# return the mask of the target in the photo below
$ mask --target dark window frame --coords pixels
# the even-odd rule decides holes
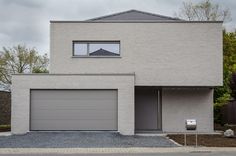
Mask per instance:
[[[120,58],[121,56],[121,42],[118,40],[110,41],[112,40],[106,41],[84,41],[76,40],[72,42],[72,57],[79,58],[94,58],[92,57],[97,58]],[[89,45],[92,44],[119,44],[119,55],[115,56],[111,55],[101,55],[95,56],[89,55]],[[87,44],[87,55],[76,55],[75,52],[75,44],[79,44],[79,43],[83,44]]]

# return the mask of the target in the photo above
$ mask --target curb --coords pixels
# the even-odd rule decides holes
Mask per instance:
[[[172,139],[170,139],[169,137],[165,137],[177,146],[179,147],[183,147],[184,146],[180,144]]]
[[[106,154],[125,153],[173,153],[203,153],[220,152],[224,151],[231,152],[236,152],[236,148],[222,148],[212,147],[214,148],[202,147],[197,148],[191,147],[174,147],[172,148],[8,148],[0,149],[0,154],[54,154],[58,153],[63,154],[96,154],[94,153],[101,154]]]
[[[12,135],[11,132],[0,132],[0,136],[11,136]]]

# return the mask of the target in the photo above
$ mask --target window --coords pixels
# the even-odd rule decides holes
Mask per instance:
[[[74,56],[87,57],[104,57],[108,56],[109,57],[113,57],[120,56],[120,42],[116,41],[111,41],[107,42],[73,42],[73,54]]]
[[[82,55],[80,56],[87,55],[87,50],[88,52],[87,48],[87,44],[83,43],[77,43],[79,44],[74,44],[74,55],[77,55],[79,56]]]

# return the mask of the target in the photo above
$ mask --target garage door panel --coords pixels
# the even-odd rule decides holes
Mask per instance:
[[[114,121],[116,120],[116,116],[113,115],[117,113],[116,112],[115,110],[99,110],[95,109],[91,110],[84,110],[76,109],[78,110],[72,109],[74,110],[68,109],[62,109],[60,110],[55,110],[54,109],[52,114],[51,112],[52,110],[42,110],[33,112],[34,114],[31,119],[31,120],[40,119],[56,119],[54,120],[63,119],[75,119],[79,120],[84,119],[95,119],[93,120],[100,119],[113,119]]]
[[[63,93],[62,91],[48,90],[37,90],[37,94],[33,95],[32,96],[33,99],[38,100],[38,99],[40,100],[44,99],[51,100],[49,99],[53,100],[57,99],[64,100],[62,99],[69,100],[73,99],[80,100],[88,100],[109,99],[113,100],[117,98],[117,97],[113,95],[116,95],[116,91],[100,90],[92,90],[94,91],[88,90],[63,90]]]
[[[117,130],[117,90],[31,90],[31,130]]]
[[[44,128],[43,130],[78,130],[78,124],[80,129],[81,130],[114,130],[114,129],[110,127],[117,127],[117,126],[113,120],[35,120],[35,122],[31,125],[36,129],[41,129],[43,124]],[[66,126],[66,129],[65,128]]]
[[[71,108],[72,109],[84,109],[91,108],[91,109],[96,107],[96,109],[105,109],[103,108],[113,109],[117,106],[116,105],[112,105],[110,104],[114,102],[114,100],[81,100],[77,99],[73,100],[64,100],[66,99],[61,100],[55,99],[57,100],[51,100],[44,99],[40,100],[34,100],[34,102],[39,103],[38,105],[34,105],[32,106],[33,110],[36,109],[55,109],[56,106],[59,109]],[[99,106],[99,107],[96,106],[100,105]],[[66,106],[65,104],[66,102]]]

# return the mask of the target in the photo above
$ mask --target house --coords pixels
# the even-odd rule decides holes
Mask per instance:
[[[12,76],[12,134],[22,134],[30,131],[45,130],[51,130],[116,131],[124,135],[132,135],[138,132],[185,132],[185,119],[197,119],[197,132],[213,133],[213,87],[222,85],[222,21],[187,21],[155,14],[134,10],[119,13],[83,21],[51,21],[50,26],[50,74],[17,74]]]

